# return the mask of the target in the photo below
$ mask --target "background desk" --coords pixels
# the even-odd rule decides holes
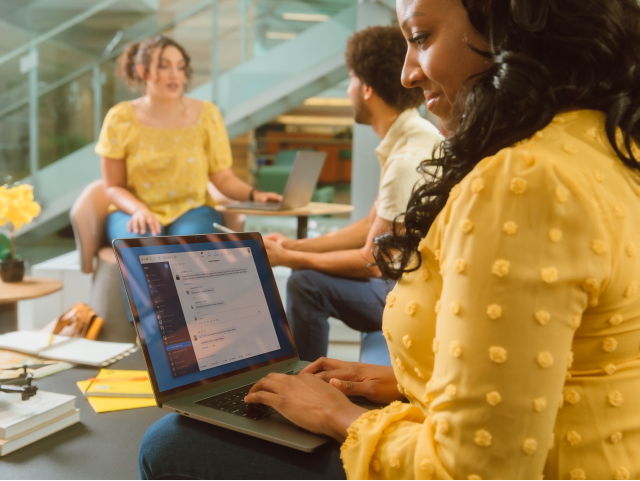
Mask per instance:
[[[77,387],[76,382],[90,378],[99,372],[96,368],[81,367],[58,373],[35,382],[39,389],[77,396],[76,405],[81,411],[80,422],[41,440],[0,458],[0,479],[138,479],[137,461],[140,443],[144,434],[149,426],[169,412],[153,407],[99,414],[95,413]],[[138,351],[109,367],[116,369],[145,369],[142,353]]]
[[[257,209],[234,209],[230,209],[224,205],[216,205],[215,209],[221,212],[234,212],[240,214],[270,216],[294,216],[298,218],[297,235],[298,240],[307,236],[308,217],[312,215],[324,215],[349,213],[355,208],[351,205],[328,203],[309,202],[306,206],[294,209],[274,211]]]

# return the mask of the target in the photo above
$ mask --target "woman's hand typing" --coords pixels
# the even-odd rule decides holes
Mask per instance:
[[[279,202],[283,199],[281,195],[273,192],[265,192],[255,191],[253,197],[255,202]]]
[[[252,387],[245,399],[246,403],[261,403],[274,408],[285,417],[297,425],[314,433],[327,435],[342,443],[346,439],[348,427],[366,410],[350,402],[348,398],[338,390],[310,374],[302,374],[295,376],[277,373],[270,373]]]
[[[388,404],[395,400],[403,400],[404,396],[398,391],[396,379],[392,367],[342,361],[322,357],[306,367],[301,371],[300,375],[309,373],[314,374],[318,378],[330,384],[348,396],[362,396],[373,402],[384,404]]]

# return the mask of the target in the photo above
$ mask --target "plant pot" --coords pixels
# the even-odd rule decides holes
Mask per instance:
[[[20,282],[24,279],[25,267],[24,259],[8,259],[6,260],[0,260],[0,277],[3,282]]]

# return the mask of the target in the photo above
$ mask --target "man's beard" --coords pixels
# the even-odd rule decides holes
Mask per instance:
[[[355,101],[353,107],[354,119],[357,124],[371,125],[371,118],[372,116],[370,111],[363,101],[362,97],[358,97],[356,103]]]

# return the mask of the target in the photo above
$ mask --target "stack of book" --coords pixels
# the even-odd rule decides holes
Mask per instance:
[[[79,409],[75,407],[75,396],[59,394],[42,391],[38,391],[36,395],[27,400],[23,401],[20,394],[0,394],[0,457],[5,455],[63,429],[80,421]]]

